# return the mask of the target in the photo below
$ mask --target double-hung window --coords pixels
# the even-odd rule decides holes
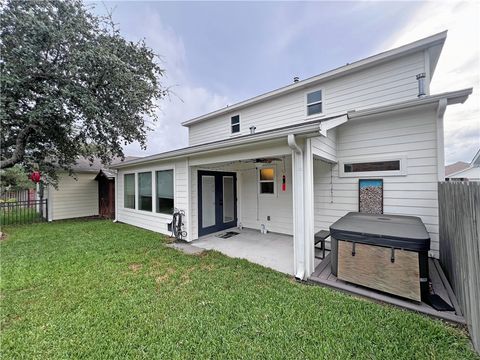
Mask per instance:
[[[272,167],[267,167],[259,169],[259,193],[262,194],[275,194],[275,169]]]
[[[139,198],[138,203],[138,210],[152,211],[152,172],[144,172],[142,173],[138,173],[138,194]]]
[[[240,115],[236,115],[231,117],[231,132],[232,134],[239,133],[240,131]]]
[[[318,90],[311,92],[307,93],[306,98],[307,96],[306,103],[307,101],[306,107],[307,105],[307,116],[317,115],[323,113],[323,97],[322,90]]]
[[[163,170],[156,172],[156,198],[157,196],[156,210],[158,213],[167,214],[173,214],[174,210],[174,170]]]
[[[135,174],[125,174],[124,177],[124,207],[126,208],[135,209]]]

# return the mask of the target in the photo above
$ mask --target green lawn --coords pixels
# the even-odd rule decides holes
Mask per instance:
[[[164,246],[164,239],[158,234],[126,225],[102,221],[72,221],[4,228],[9,237],[1,242],[1,343],[2,359],[131,358],[231,358],[358,359],[476,359],[464,331],[420,315],[354,298],[325,288],[296,283],[289,277],[242,260],[233,260],[213,251],[199,256],[189,256]]]

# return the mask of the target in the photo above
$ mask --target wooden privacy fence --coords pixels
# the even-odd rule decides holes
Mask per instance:
[[[475,349],[480,353],[480,182],[441,182],[438,187],[439,195],[440,255],[440,261],[446,274],[450,281],[468,326]]]

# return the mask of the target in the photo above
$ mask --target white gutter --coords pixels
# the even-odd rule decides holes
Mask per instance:
[[[361,110],[348,111],[347,115],[349,119],[353,119],[366,116],[374,115],[386,112],[404,109],[416,106],[438,103],[441,99],[447,99],[447,105],[451,105],[465,102],[468,98],[471,93],[472,95],[473,87],[461,90],[443,93],[424,97],[383,106]]]
[[[304,196],[303,155],[303,151],[296,142],[295,134],[289,134],[287,137],[288,146],[292,149],[292,174],[293,182],[292,186],[294,222],[293,226],[294,240],[294,245],[295,277],[299,280],[304,280],[306,271],[305,264],[305,230],[303,225],[304,221]]]

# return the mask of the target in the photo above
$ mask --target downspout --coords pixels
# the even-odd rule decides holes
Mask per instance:
[[[443,98],[439,100],[437,111],[436,119],[437,127],[437,171],[438,181],[445,181],[445,165],[444,142],[444,116],[448,102],[446,98]]]
[[[294,257],[296,262],[295,267],[296,269],[295,274],[295,278],[299,280],[303,280],[305,276],[305,255],[304,246],[298,247],[302,250],[299,254],[297,250],[299,240],[303,238],[302,229],[297,228],[299,224],[303,223],[303,219],[298,218],[302,217],[304,207],[303,202],[303,194],[301,193],[304,185],[303,182],[303,166],[297,174],[297,157],[303,160],[303,152],[296,142],[295,135],[290,133],[287,138],[288,146],[292,149],[293,171],[294,175],[292,179],[298,183],[293,186],[294,206]],[[301,178],[299,179],[298,173],[302,174]]]
[[[118,170],[116,169],[114,170],[115,174],[115,216],[113,222],[115,223],[119,220],[117,219],[118,209]]]

